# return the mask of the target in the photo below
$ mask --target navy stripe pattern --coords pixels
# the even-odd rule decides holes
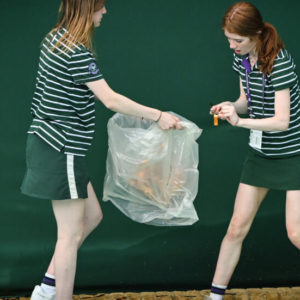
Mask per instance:
[[[47,285],[55,287],[55,279],[50,278],[46,276],[45,276],[42,281],[42,283]]]
[[[211,292],[215,294],[222,295],[226,294],[225,293],[225,289],[219,288],[213,285],[211,287]]]
[[[62,151],[67,154],[71,154],[81,156],[85,156],[91,144],[93,138],[95,123],[95,97],[85,84],[87,82],[95,81],[103,78],[93,55],[84,45],[75,45],[66,52],[59,48],[52,50],[55,44],[66,31],[64,28],[54,33],[48,35],[44,40],[41,49],[35,90],[31,107],[31,112],[33,117],[33,121],[29,129],[28,133],[35,133],[58,151]]]
[[[255,152],[268,157],[286,157],[300,154],[300,92],[298,78],[296,71],[296,67],[291,56],[287,50],[283,49],[278,54],[274,62],[271,74],[266,76],[266,81],[264,97],[264,102],[262,93],[263,87],[262,72],[260,72],[256,64],[249,75],[249,82],[253,113],[255,118],[260,119],[274,116],[274,109],[275,91],[282,90],[288,88],[290,89],[290,121],[288,131],[279,131],[263,132],[262,141],[262,149],[260,150],[253,148]],[[234,53],[233,69],[238,72],[242,82],[245,93],[247,94],[246,79],[246,74],[245,69],[242,64],[243,57]]]

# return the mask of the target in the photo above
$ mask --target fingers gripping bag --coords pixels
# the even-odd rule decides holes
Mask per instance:
[[[171,113],[180,118],[184,130],[161,130],[157,124],[152,121],[116,113],[110,119],[108,123],[108,152],[106,166],[106,174],[104,182],[103,201],[110,201],[122,212],[128,217],[137,222],[160,226],[167,226],[190,225],[197,221],[198,217],[193,204],[198,190],[198,145],[196,141],[203,131],[194,124],[175,113]]]

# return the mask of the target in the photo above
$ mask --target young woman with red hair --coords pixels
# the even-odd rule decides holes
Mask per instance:
[[[260,205],[270,189],[286,190],[286,226],[289,239],[300,250],[300,90],[294,62],[290,54],[285,48],[275,28],[270,24],[264,22],[258,9],[249,2],[238,2],[231,6],[224,16],[222,27],[229,42],[230,47],[234,52],[233,69],[239,74],[240,90],[240,97],[234,102],[226,101],[211,107],[211,114],[218,114],[219,118],[226,120],[233,126],[250,129],[249,151],[245,161],[235,201],[233,215],[226,234],[222,242],[210,295],[205,299],[221,300],[237,264],[240,256],[243,241],[249,230]],[[239,114],[248,114],[248,117],[240,117]]]
[[[78,249],[86,238],[102,220],[102,212],[96,195],[90,182],[85,162],[85,157],[92,142],[95,124],[95,96],[108,108],[116,112],[145,118],[155,121],[161,129],[182,128],[178,123],[179,119],[171,114],[152,108],[141,105],[112,90],[103,78],[93,54],[92,47],[92,34],[95,28],[99,26],[103,17],[106,13],[105,0],[63,0],[60,9],[60,17],[58,23],[45,38],[42,44],[35,91],[31,107],[32,121],[28,133],[26,152],[27,169],[21,189],[24,194],[42,199],[52,200],[52,205],[57,225],[57,241],[53,257],[41,285],[36,286],[31,296],[31,300],[71,300],[73,291]]]

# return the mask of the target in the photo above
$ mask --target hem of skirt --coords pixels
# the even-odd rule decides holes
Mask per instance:
[[[300,186],[298,187],[281,187],[265,184],[258,183],[260,184],[258,184],[244,180],[240,180],[240,184],[241,183],[256,187],[267,188],[272,190],[287,191],[296,190],[300,190]]]
[[[36,194],[24,191],[21,189],[21,193],[27,196],[37,198],[48,200],[52,200],[52,199],[43,195]]]
[[[37,194],[25,191],[21,189],[21,193],[27,196],[41,199],[46,200],[60,200],[58,201],[67,200],[71,200],[82,199],[86,199],[88,198],[87,194],[86,197],[71,198],[71,197],[62,198],[58,197],[59,198],[55,197],[51,197],[40,194]]]

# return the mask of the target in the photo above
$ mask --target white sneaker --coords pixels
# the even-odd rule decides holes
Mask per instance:
[[[30,299],[33,300],[56,300],[56,294],[45,294],[41,287],[42,286],[36,285],[33,291]]]

